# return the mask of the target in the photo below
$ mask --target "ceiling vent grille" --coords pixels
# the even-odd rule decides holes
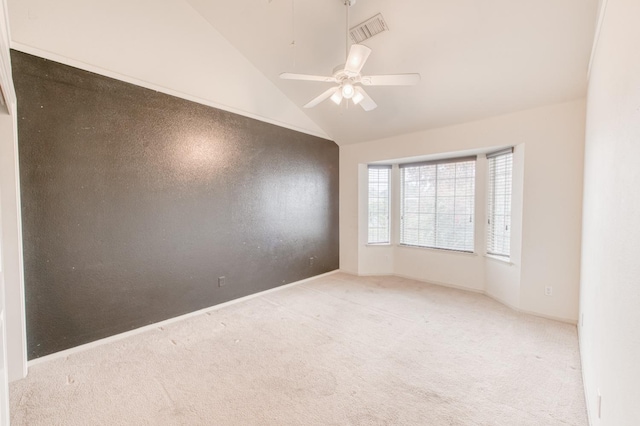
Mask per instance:
[[[388,27],[381,14],[380,13],[358,25],[349,29],[351,39],[355,43],[360,43],[384,31],[388,31]]]

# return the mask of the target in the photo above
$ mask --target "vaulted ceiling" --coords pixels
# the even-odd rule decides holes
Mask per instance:
[[[416,72],[422,75],[420,85],[413,87],[368,87],[367,91],[378,104],[377,109],[367,113],[357,106],[337,106],[329,101],[303,111],[339,144],[354,143],[480,119],[487,117],[583,97],[586,93],[587,71],[594,31],[597,0],[358,0],[349,10],[350,27],[381,12],[390,29],[362,43],[374,50],[362,71],[365,75]],[[186,0],[198,12],[287,96],[300,107],[329,87],[329,83],[279,80],[279,73],[286,72],[331,75],[333,68],[345,61],[346,12],[343,0],[240,0],[236,1]]]

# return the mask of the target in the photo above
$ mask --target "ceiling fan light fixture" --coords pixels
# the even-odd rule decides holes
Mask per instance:
[[[350,83],[344,83],[341,90],[342,97],[347,98],[345,99],[350,99],[354,96],[355,92],[354,86]]]
[[[357,92],[353,95],[352,100],[352,102],[356,105],[357,105],[364,99],[364,95],[362,93],[358,92]]]
[[[362,86],[410,86],[418,84],[420,80],[420,74],[392,74],[363,76],[361,72],[372,50],[365,45],[356,43],[349,47],[348,14],[349,7],[354,5],[357,0],[339,0],[346,6],[347,14],[347,33],[346,37],[347,57],[344,65],[337,66],[331,76],[325,76],[289,73],[280,73],[280,79],[291,80],[314,81],[336,84],[303,106],[311,109],[329,98],[339,106],[343,99],[351,100],[355,105],[359,105],[365,111],[370,111],[376,108],[377,104],[366,92]],[[386,30],[386,25],[378,22],[377,29]],[[372,19],[364,23],[368,25]],[[373,29],[375,24],[371,23]]]
[[[337,105],[340,105],[342,101],[343,97],[343,96],[340,90],[336,90],[336,92],[332,95],[330,99]]]

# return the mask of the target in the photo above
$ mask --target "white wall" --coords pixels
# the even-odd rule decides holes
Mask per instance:
[[[509,306],[520,309],[521,266],[522,262],[522,233],[524,177],[526,149],[525,144],[520,144],[515,150],[513,156],[512,214],[511,227],[511,233],[516,237],[511,239],[510,256],[510,264],[488,257],[485,263],[485,290],[487,294]]]
[[[585,108],[584,99],[571,102],[534,109],[475,122],[341,147],[340,174],[341,270],[364,275],[381,272],[370,265],[384,265],[393,269],[391,273],[423,280],[485,292],[517,308],[550,317],[574,322],[578,319],[579,254]],[[362,174],[362,165],[370,162],[460,151],[479,150],[516,144],[515,162],[523,162],[514,173],[514,182],[521,181],[522,191],[514,190],[515,223],[512,231],[515,235],[513,265],[498,264],[481,256],[393,246],[387,248],[367,247],[363,233],[366,229],[366,196],[358,186],[358,173]],[[485,215],[482,191],[476,206],[476,215]],[[477,249],[483,247],[483,229],[476,229]],[[544,296],[544,288],[553,285],[553,297]],[[379,261],[381,256],[392,256],[393,260],[387,264]],[[517,223],[520,205],[521,223]],[[519,245],[517,233],[521,233],[522,237]]]
[[[15,380],[26,376],[26,343],[24,313],[24,296],[21,233],[20,206],[19,192],[17,187],[18,171],[16,160],[15,129],[15,112],[11,115],[0,113],[0,205],[2,209],[0,217],[0,240],[3,268],[6,327],[8,374],[9,380]]]
[[[177,0],[8,0],[13,48],[53,60],[216,107],[311,134],[326,137],[325,133],[283,94],[185,1]]]
[[[15,93],[11,76],[8,16],[6,9],[6,0],[2,0],[0,7],[0,82],[6,103],[0,113],[0,257],[2,271],[0,273],[4,286],[4,301],[7,364],[7,374],[10,381],[26,376],[26,343],[24,305],[24,286],[22,253],[20,205],[20,195],[18,187],[19,174],[17,156],[17,133]]]
[[[393,274],[395,269],[394,262],[395,260],[393,246],[384,244],[366,246],[368,235],[366,220],[361,220],[358,224],[358,246],[367,251],[367,255],[362,255],[357,258],[358,266],[356,270],[351,272],[357,275],[358,271],[364,271],[360,275],[389,275]],[[366,185],[358,184],[360,182],[368,182],[368,169],[366,164],[358,164],[358,180],[355,182],[358,193],[358,206],[366,206],[368,202],[368,189]],[[399,201],[397,192],[391,191],[392,198],[391,202],[392,206],[397,206]],[[397,182],[398,170],[395,166],[391,171],[391,182]],[[390,213],[392,222],[398,219],[395,213],[400,209],[392,207]],[[391,238],[396,237],[392,231]]]
[[[485,287],[485,260],[482,255],[413,247],[399,246],[399,238],[396,238],[394,248],[394,274],[408,278],[422,280],[437,284],[483,292]],[[476,164],[475,199],[475,224],[482,224],[486,222],[485,202],[486,198],[485,190],[488,172],[484,155],[479,155]],[[474,236],[475,248],[479,249],[485,245],[484,227],[476,226]],[[396,237],[399,237],[401,222],[397,214],[393,224]],[[361,252],[363,257],[368,256],[369,249],[365,246]],[[362,204],[358,207],[361,212],[366,211],[366,204]],[[366,232],[366,220],[361,220],[363,225],[362,232]],[[399,188],[399,174],[396,178],[396,189]],[[398,212],[400,208],[400,202],[393,209]]]
[[[592,64],[588,93],[588,105],[586,143],[580,312],[585,317],[579,334],[589,415],[593,425],[631,426],[640,424],[640,259],[640,57],[638,50],[640,35],[640,2],[636,0],[609,0],[606,4],[606,12]],[[598,415],[598,389],[601,395],[601,419]]]
[[[529,137],[539,139],[537,143],[529,143],[526,148],[523,203],[521,306],[523,310],[539,313],[554,317],[577,320],[578,313],[583,177],[585,111],[583,102],[567,115],[549,116],[539,115],[537,126],[541,129]],[[544,286],[553,286],[553,297],[544,297]]]

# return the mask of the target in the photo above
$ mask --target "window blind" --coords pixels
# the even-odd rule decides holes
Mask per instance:
[[[387,165],[368,165],[368,244],[381,244],[390,243],[390,176],[391,166]]]
[[[401,229],[400,244],[407,245],[470,252],[474,252],[474,211],[475,189],[475,157],[460,158],[408,164],[401,165]]]
[[[488,203],[487,253],[499,256],[510,257],[511,206],[512,184],[512,176],[513,148],[496,152],[487,155],[489,166]]]

